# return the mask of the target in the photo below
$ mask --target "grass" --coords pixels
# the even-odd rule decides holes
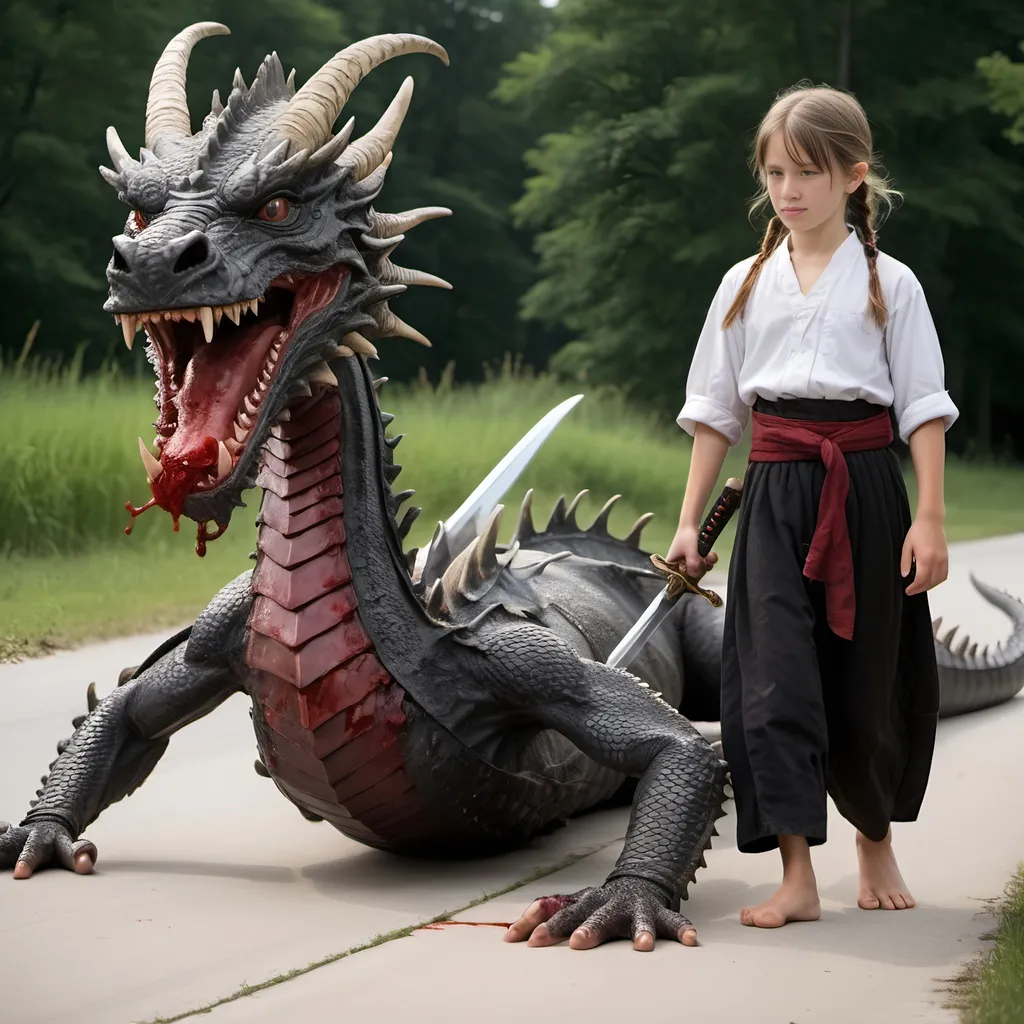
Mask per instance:
[[[0,660],[24,657],[84,641],[173,626],[194,617],[222,585],[251,566],[259,492],[247,494],[248,508],[236,511],[230,528],[200,560],[194,553],[194,525],[188,520],[173,534],[169,517],[156,508],[136,519],[131,536],[125,536],[126,500],[141,505],[149,496],[135,438],[152,441],[153,382],[146,363],[135,377],[111,370],[84,378],[74,363],[61,367],[36,364],[29,369],[0,367],[0,631]],[[590,488],[580,507],[579,522],[587,525],[607,498],[622,493],[610,520],[611,531],[623,537],[641,513],[655,513],[642,538],[647,549],[665,553],[673,533],[688,467],[689,443],[670,417],[657,418],[627,406],[616,393],[586,390],[586,398],[566,417],[510,491],[500,536],[510,536],[524,492],[534,487],[534,524],[543,526],[557,498]],[[396,486],[417,488],[414,502],[424,508],[406,543],[413,547],[427,542],[437,521],[446,518],[516,441],[547,411],[576,390],[551,378],[517,374],[507,369],[479,387],[384,385],[383,406],[398,417],[389,430],[405,434],[396,456],[406,468]],[[1010,532],[1024,527],[1024,470],[950,460],[947,472],[947,537],[952,541]],[[732,451],[721,476],[742,475],[747,450],[743,443]],[[732,538],[731,526],[716,549],[726,565]]]
[[[1024,1019],[1024,862],[1006,888],[1003,899],[996,911],[998,922],[995,931],[986,937],[994,940],[993,948],[970,965],[954,983],[950,1007],[959,1011],[963,1024],[1020,1024]]]

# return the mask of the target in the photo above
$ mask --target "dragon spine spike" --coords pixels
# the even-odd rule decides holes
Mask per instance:
[[[308,163],[312,167],[335,161],[347,146],[355,125],[355,119],[353,115],[334,137],[310,156]]]
[[[977,642],[973,642],[968,652],[968,656],[973,660],[975,659],[978,645]]]
[[[561,551],[547,555],[528,565],[522,566],[510,566],[509,570],[515,578],[521,581],[526,581],[540,575],[548,566],[571,556],[571,551]],[[513,543],[518,551],[519,543],[517,538]],[[645,688],[647,684],[641,683]]]
[[[395,420],[395,415],[387,412],[381,411],[380,416],[381,423],[386,427]]]
[[[232,96],[229,96],[229,104],[232,97],[238,94],[244,95],[248,90],[240,68],[236,67],[232,81]]]
[[[608,524],[610,514],[613,507],[617,501],[621,499],[621,494],[616,494],[607,500],[598,513],[587,532],[596,533],[603,535],[609,535]]]
[[[630,547],[638,548],[642,532],[649,521],[654,518],[654,513],[649,512],[640,516],[634,524],[624,541]]]
[[[392,263],[385,257],[380,264],[378,275],[380,281],[390,283],[394,282],[409,285],[416,285],[438,287],[451,290],[453,286],[445,280],[429,273],[399,266]]]
[[[337,161],[338,166],[350,168],[354,180],[361,181],[380,166],[385,157],[390,153],[410,105],[414,86],[413,80],[410,75],[403,82],[388,108],[371,131],[351,144]]]
[[[384,443],[393,450],[398,446],[405,434],[398,434],[391,437],[384,438]]]
[[[481,578],[487,578],[498,569],[496,546],[504,505],[498,504],[490,514],[483,530],[473,546],[473,553],[471,558]]]
[[[384,472],[389,484],[394,482],[401,472],[402,466],[396,463],[392,462],[385,465]]]
[[[439,619],[443,615],[444,609],[444,590],[441,578],[434,581],[429,590],[426,603],[426,611],[432,618]]]
[[[566,509],[566,500],[563,494],[558,499],[550,515],[549,520],[543,532],[547,533],[557,531],[564,522]]]
[[[408,509],[397,527],[399,537],[404,540],[415,521],[422,512],[422,508],[414,506]]]
[[[970,643],[970,639],[969,635],[965,633],[962,639],[953,653],[958,656],[962,656]]]
[[[87,689],[87,704],[88,712],[91,714],[99,704],[99,699],[96,693],[96,683],[91,681]]]
[[[381,387],[390,379],[385,376],[381,376],[372,380],[372,387],[375,393],[379,394]]]
[[[582,499],[589,494],[589,489],[584,489],[577,494],[569,504],[566,510],[564,521],[566,527],[574,531],[578,530],[579,528],[576,518],[576,512]]]
[[[515,530],[513,536],[521,542],[528,540],[535,535],[535,529],[532,518],[532,500],[534,491],[531,487],[526,493],[521,505]]]
[[[950,646],[954,636],[958,630],[958,626],[954,625],[939,642],[948,649],[951,649]]]
[[[230,30],[224,25],[214,22],[198,22],[182,30],[168,43],[156,64],[151,79],[146,109],[145,136],[146,147],[154,151],[162,141],[192,137],[192,131],[186,93],[186,72],[191,51],[197,42],[209,36],[230,34]]]
[[[334,122],[363,77],[379,65],[396,56],[414,52],[423,52],[437,55],[447,66],[449,57],[442,46],[425,37],[412,34],[395,33],[373,36],[350,45],[337,53],[298,90],[275,122],[270,134],[274,139],[289,138],[300,149],[317,150],[330,138]]]
[[[933,620],[932,625],[933,636],[937,636],[938,632],[942,622],[942,617],[940,616]]]
[[[396,508],[413,496],[416,493],[414,489],[408,489],[395,493],[392,497]]]
[[[219,117],[224,110],[224,106],[220,97],[219,90],[215,88],[212,93],[211,108],[211,114],[215,117]]]
[[[402,235],[409,230],[428,220],[451,215],[452,211],[444,207],[424,207],[392,214],[370,211],[370,234],[374,237],[385,238],[395,235]]]

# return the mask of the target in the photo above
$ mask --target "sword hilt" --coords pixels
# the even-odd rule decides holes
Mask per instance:
[[[742,481],[737,478],[729,478],[704,520],[698,532],[698,552],[703,558],[710,552],[715,542],[739,505],[742,494]]]
[[[742,480],[734,477],[728,479],[721,493],[715,501],[698,530],[698,553],[703,558],[709,554],[714,544],[738,507],[742,496]],[[667,580],[666,587],[668,596],[675,598],[685,591],[701,596],[715,607],[720,607],[722,603],[720,596],[713,591],[702,588],[682,571],[677,564],[669,563],[658,555],[652,555],[651,560],[655,567]]]
[[[705,598],[713,607],[721,607],[722,599],[716,592],[702,588],[695,582],[679,570],[677,566],[664,560],[660,555],[653,554],[649,557],[656,570],[666,578],[666,595],[675,601],[683,592],[689,592]]]

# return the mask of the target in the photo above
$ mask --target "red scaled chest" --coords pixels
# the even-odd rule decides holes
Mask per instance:
[[[401,834],[421,812],[420,802],[403,767],[399,737],[406,720],[402,710],[403,691],[382,666],[362,622],[346,553],[341,454],[340,398],[332,392],[270,431],[257,484],[266,490],[260,516],[257,565],[252,578],[253,603],[246,646],[251,692],[261,720],[257,730],[266,767],[281,789],[297,803],[318,814],[348,836],[370,845],[389,846],[388,835]]]

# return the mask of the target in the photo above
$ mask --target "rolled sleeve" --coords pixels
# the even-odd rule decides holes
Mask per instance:
[[[696,346],[687,381],[685,402],[675,422],[688,433],[693,435],[699,422],[724,435],[732,447],[741,439],[743,428],[749,415],[749,408],[739,395],[739,375],[744,353],[743,324],[739,319],[727,329],[722,329],[722,323],[745,275],[747,264],[743,263],[735,266],[725,275],[712,302]]]
[[[705,396],[688,394],[685,403],[675,421],[689,434],[694,435],[698,422],[706,425],[724,435],[731,446],[735,446],[740,440],[746,417],[741,418],[732,410]]]
[[[956,420],[960,413],[946,390],[944,379],[944,362],[938,337],[923,289],[915,277],[909,273],[908,279],[902,282],[904,297],[891,312],[886,334],[887,338],[890,373],[894,395],[893,404],[901,439],[906,443],[915,430],[928,421],[941,418],[947,431]]]

